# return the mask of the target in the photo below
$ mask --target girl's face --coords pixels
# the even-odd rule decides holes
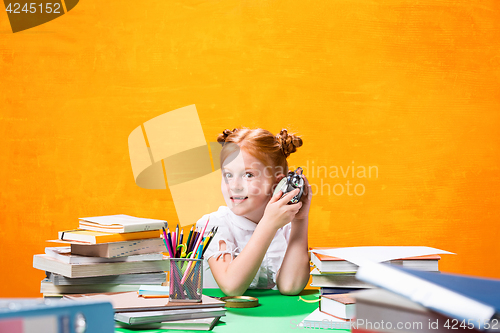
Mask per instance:
[[[242,216],[256,223],[258,223],[262,217],[267,204],[272,196],[273,185],[275,184],[275,178],[271,168],[266,166],[255,157],[243,150],[240,150],[227,157],[222,166],[222,176],[221,187],[224,198],[227,205],[236,215]]]

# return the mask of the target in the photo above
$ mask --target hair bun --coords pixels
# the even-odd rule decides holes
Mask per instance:
[[[293,134],[289,134],[287,130],[286,129],[282,129],[278,135],[276,135],[276,139],[277,139],[282,151],[286,158],[292,153],[296,152],[297,148],[302,146],[303,142],[301,138]]]
[[[227,138],[228,137],[234,133],[238,131],[238,129],[236,128],[232,130],[226,129],[217,137],[217,142],[223,145],[224,145],[225,142]]]

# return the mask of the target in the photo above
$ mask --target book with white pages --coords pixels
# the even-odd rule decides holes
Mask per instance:
[[[136,232],[152,230],[159,230],[167,226],[167,221],[163,220],[136,217],[122,214],[103,216],[79,218],[79,229],[115,233],[121,233]]]
[[[164,259],[147,261],[121,262],[82,264],[78,265],[65,263],[49,256],[45,254],[33,255],[33,267],[40,270],[47,271],[62,275],[71,278],[77,278],[101,276],[151,272],[168,271],[170,267],[169,257],[164,257]]]
[[[138,330],[189,330],[208,331],[212,330],[217,323],[221,317],[209,317],[207,318],[193,319],[154,323],[132,325],[123,323],[116,321],[116,327]]]
[[[154,238],[117,242],[97,244],[89,245],[91,244],[78,244],[76,243],[70,244],[71,248],[71,253],[84,256],[103,257],[108,258],[121,257],[139,254],[156,253],[165,251],[165,245],[162,239],[158,237],[159,238]]]
[[[320,272],[331,273],[331,272],[348,273],[355,273],[358,269],[359,266],[346,260],[317,253],[311,252],[311,262],[317,267]],[[390,264],[424,271],[439,271],[438,263],[441,258],[439,255],[429,255],[425,256],[418,256],[385,261]]]
[[[46,278],[41,283],[40,293],[45,294],[70,294],[93,293],[120,292],[125,292],[138,291],[141,285],[133,284],[98,284],[76,285],[54,285],[50,280]]]
[[[125,284],[141,286],[142,285],[160,285],[166,282],[166,273],[162,271],[156,272],[113,275],[89,277],[77,278],[69,278],[62,275],[47,271],[46,274],[47,279],[55,285],[79,285],[102,284]]]
[[[45,247],[45,253],[49,256],[68,264],[82,264],[101,263],[124,262],[143,261],[160,260],[164,257],[162,253],[153,253],[133,255],[128,256],[111,258],[93,257],[77,255],[71,253],[71,247]]]
[[[66,299],[77,300],[102,301],[107,301],[111,302],[116,313],[121,312],[157,311],[163,311],[187,309],[216,308],[223,307],[225,306],[225,302],[202,294],[202,303],[184,302],[169,302],[169,298],[148,298],[138,297],[137,292],[130,292],[128,293],[114,293],[92,294],[69,295],[65,296]]]
[[[357,279],[355,274],[329,273],[324,273],[320,272],[316,267],[309,273],[312,277],[312,281],[310,285],[313,287],[324,287],[347,288],[373,288],[373,285]]]
[[[226,311],[226,307],[217,307],[213,308],[183,309],[159,311],[119,312],[121,313],[115,313],[114,319],[117,321],[132,325],[154,323],[170,321],[216,317],[225,316]]]
[[[348,294],[335,294],[333,295],[325,295],[321,296],[320,301],[319,308],[321,312],[337,317],[341,319],[346,319],[346,320],[354,318],[355,314],[355,306],[356,308],[355,299]]]

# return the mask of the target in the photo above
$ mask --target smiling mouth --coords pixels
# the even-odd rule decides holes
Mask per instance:
[[[249,198],[246,196],[231,196],[230,199],[235,203],[240,203]]]

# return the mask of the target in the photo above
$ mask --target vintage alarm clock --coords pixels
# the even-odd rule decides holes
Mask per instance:
[[[290,171],[287,176],[280,181],[274,190],[273,195],[277,194],[281,189],[282,193],[282,197],[288,193],[298,188],[300,189],[299,193],[290,200],[289,204],[297,203],[300,199],[303,193],[304,189],[303,190],[304,184],[304,180],[302,177],[302,173],[303,171],[301,167],[299,167],[294,171]]]

